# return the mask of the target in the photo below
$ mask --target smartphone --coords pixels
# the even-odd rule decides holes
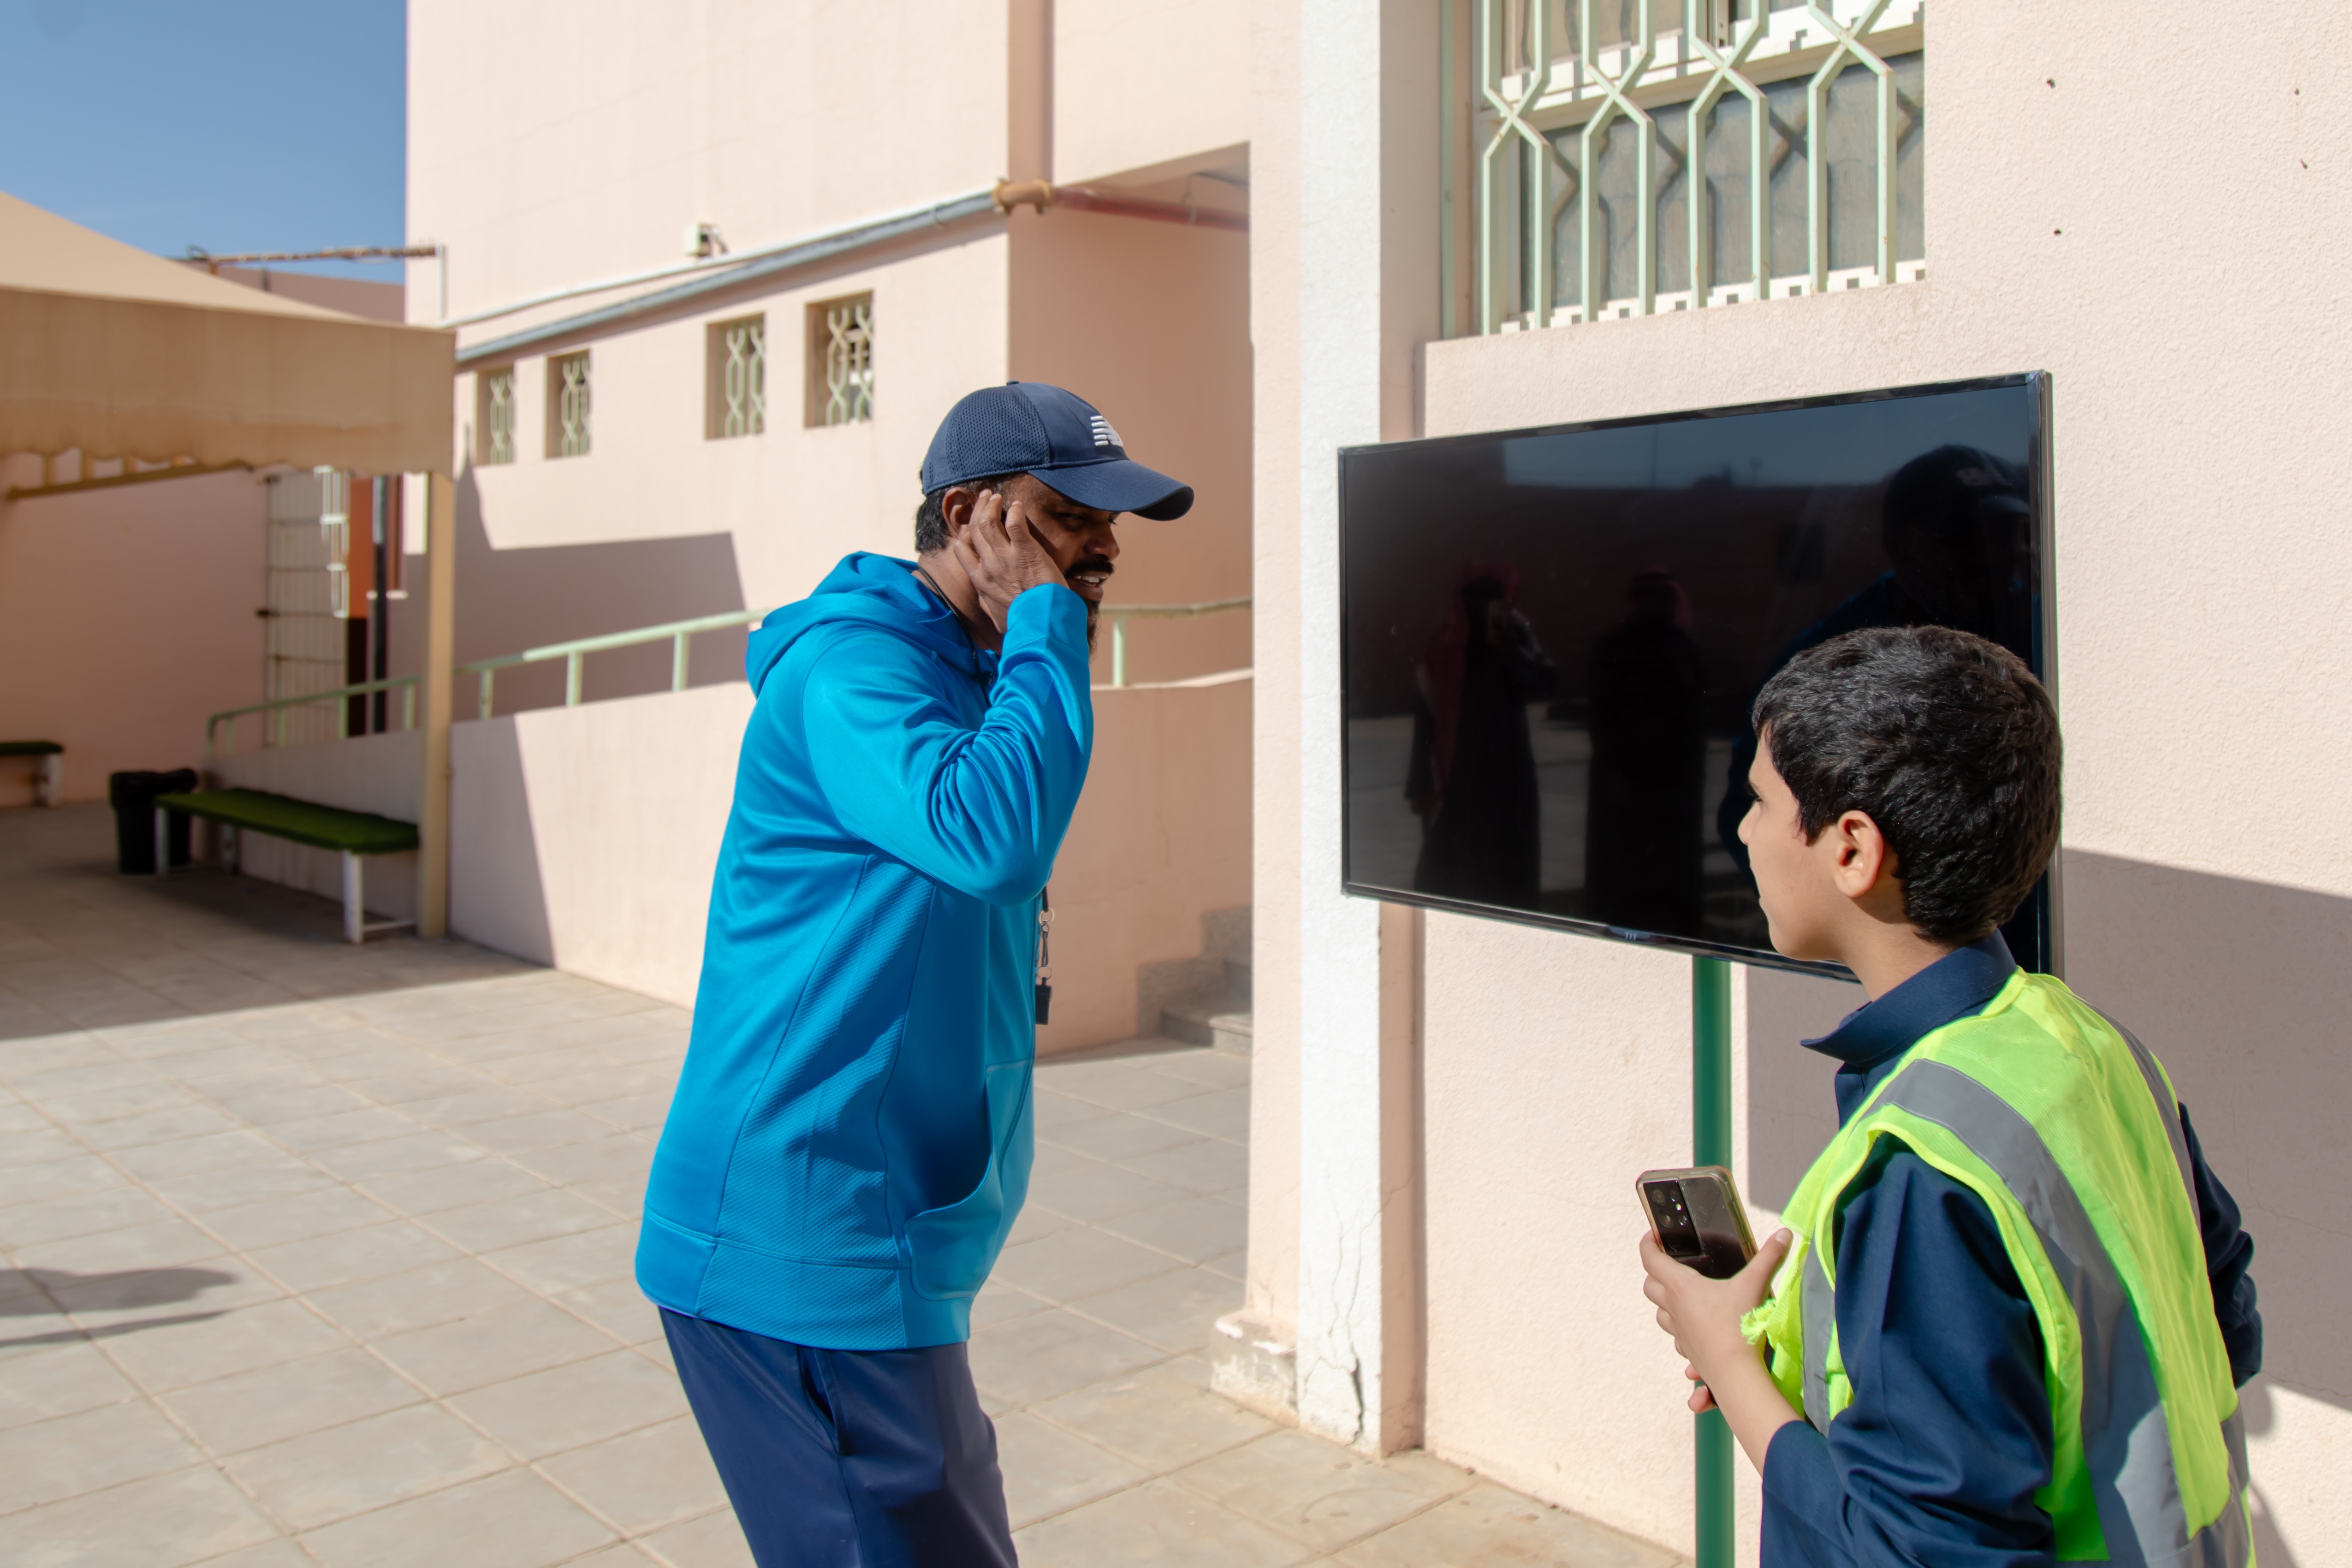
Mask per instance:
[[[1637,1194],[1662,1251],[1710,1278],[1722,1279],[1737,1274],[1756,1253],[1751,1233],[1731,1173],[1720,1166],[1647,1171],[1637,1177]]]

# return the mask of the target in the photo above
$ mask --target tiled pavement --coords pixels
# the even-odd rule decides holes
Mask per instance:
[[[15,1565],[343,1565],[739,1564],[749,1561],[629,1268],[641,1183],[687,1031],[681,1010],[456,942],[341,944],[325,902],[208,872],[161,884],[110,873],[110,823],[101,807],[0,811],[0,1559]],[[1024,1563],[1034,1568],[1128,1564],[1559,1564],[1662,1568],[1671,1558],[1416,1454],[1377,1465],[1242,1411],[1204,1388],[1212,1320],[1239,1300],[1248,1063],[1216,1052],[1146,1043],[1040,1070],[1038,1168],[1031,1205],[979,1305],[972,1363],[997,1426]]]

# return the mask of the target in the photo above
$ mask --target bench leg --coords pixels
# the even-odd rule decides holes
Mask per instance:
[[[167,877],[170,868],[169,855],[169,811],[158,806],[154,811],[153,838],[154,857],[154,875],[160,878]]]
[[[346,849],[341,854],[342,871],[344,931],[347,941],[353,944],[361,944],[364,939],[363,886],[361,857]]]
[[[62,803],[62,755],[51,753],[43,757],[40,763],[36,793],[37,804],[54,808]]]
[[[239,869],[238,857],[240,847],[239,830],[232,825],[222,823],[216,826],[220,863],[225,871],[234,874]]]

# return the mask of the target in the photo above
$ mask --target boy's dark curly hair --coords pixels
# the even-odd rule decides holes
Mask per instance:
[[[1871,816],[1894,853],[1908,920],[1931,940],[1957,944],[1976,941],[1999,927],[2022,904],[2055,853],[2061,820],[2062,741],[2053,702],[2017,655],[1983,638],[1945,626],[1866,628],[1840,636],[1800,654],[1765,683],[1753,706],[1752,721],[1795,798],[1809,843],[1847,809]]]

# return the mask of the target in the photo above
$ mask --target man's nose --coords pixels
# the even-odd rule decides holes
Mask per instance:
[[[1087,542],[1090,549],[1108,559],[1115,560],[1121,552],[1113,523],[1106,522],[1096,526],[1089,533]]]

